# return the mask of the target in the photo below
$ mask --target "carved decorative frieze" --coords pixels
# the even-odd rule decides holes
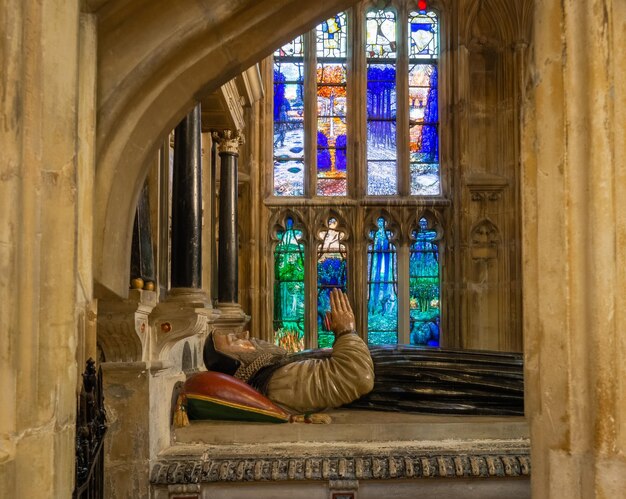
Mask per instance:
[[[484,453],[468,454],[464,453],[371,455],[351,457],[325,457],[299,456],[280,458],[250,457],[224,458],[220,459],[168,460],[157,461],[152,468],[151,483],[155,485],[188,484],[220,482],[295,481],[303,480],[344,481],[380,479],[445,478],[481,478],[530,477],[530,456],[527,449],[516,452],[498,454]]]
[[[224,130],[220,132],[216,131],[212,133],[213,140],[217,142],[218,152],[221,153],[228,153],[238,155],[240,146],[245,143],[245,138],[243,132],[240,130]]]

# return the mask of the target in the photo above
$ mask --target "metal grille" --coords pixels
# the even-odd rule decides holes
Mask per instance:
[[[77,499],[100,499],[104,497],[104,460],[103,443],[106,430],[106,415],[102,387],[102,369],[96,370],[94,360],[90,358],[86,363],[86,368],[83,374],[83,384],[78,402],[76,430],[76,453],[75,480],[76,486],[73,497]]]

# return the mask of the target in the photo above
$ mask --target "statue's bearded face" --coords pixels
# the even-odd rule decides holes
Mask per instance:
[[[226,354],[251,353],[255,351],[256,347],[250,339],[249,332],[247,331],[243,331],[241,332],[230,332],[225,334],[219,333],[214,335],[214,340],[215,348],[219,351]]]

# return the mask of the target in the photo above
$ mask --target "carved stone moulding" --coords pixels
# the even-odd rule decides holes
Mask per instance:
[[[453,453],[443,454],[404,454],[351,457],[313,457],[307,456],[278,458],[246,457],[215,459],[167,460],[157,461],[152,468],[150,481],[154,485],[190,484],[222,482],[290,481],[309,480],[322,480],[326,481],[345,480],[436,478],[502,478],[530,476],[530,455],[526,449],[518,452],[491,454],[486,453],[472,454]]]
[[[509,182],[507,178],[497,175],[482,173],[475,173],[465,176],[465,184],[471,192],[471,200],[480,202],[489,201],[498,201],[501,197],[503,191],[509,186]]]

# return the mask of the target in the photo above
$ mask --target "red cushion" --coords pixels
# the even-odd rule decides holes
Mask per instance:
[[[267,398],[237,378],[219,372],[205,371],[193,375],[185,382],[184,390],[187,400],[187,410],[190,419],[212,419],[267,422],[289,422],[290,415]]]

